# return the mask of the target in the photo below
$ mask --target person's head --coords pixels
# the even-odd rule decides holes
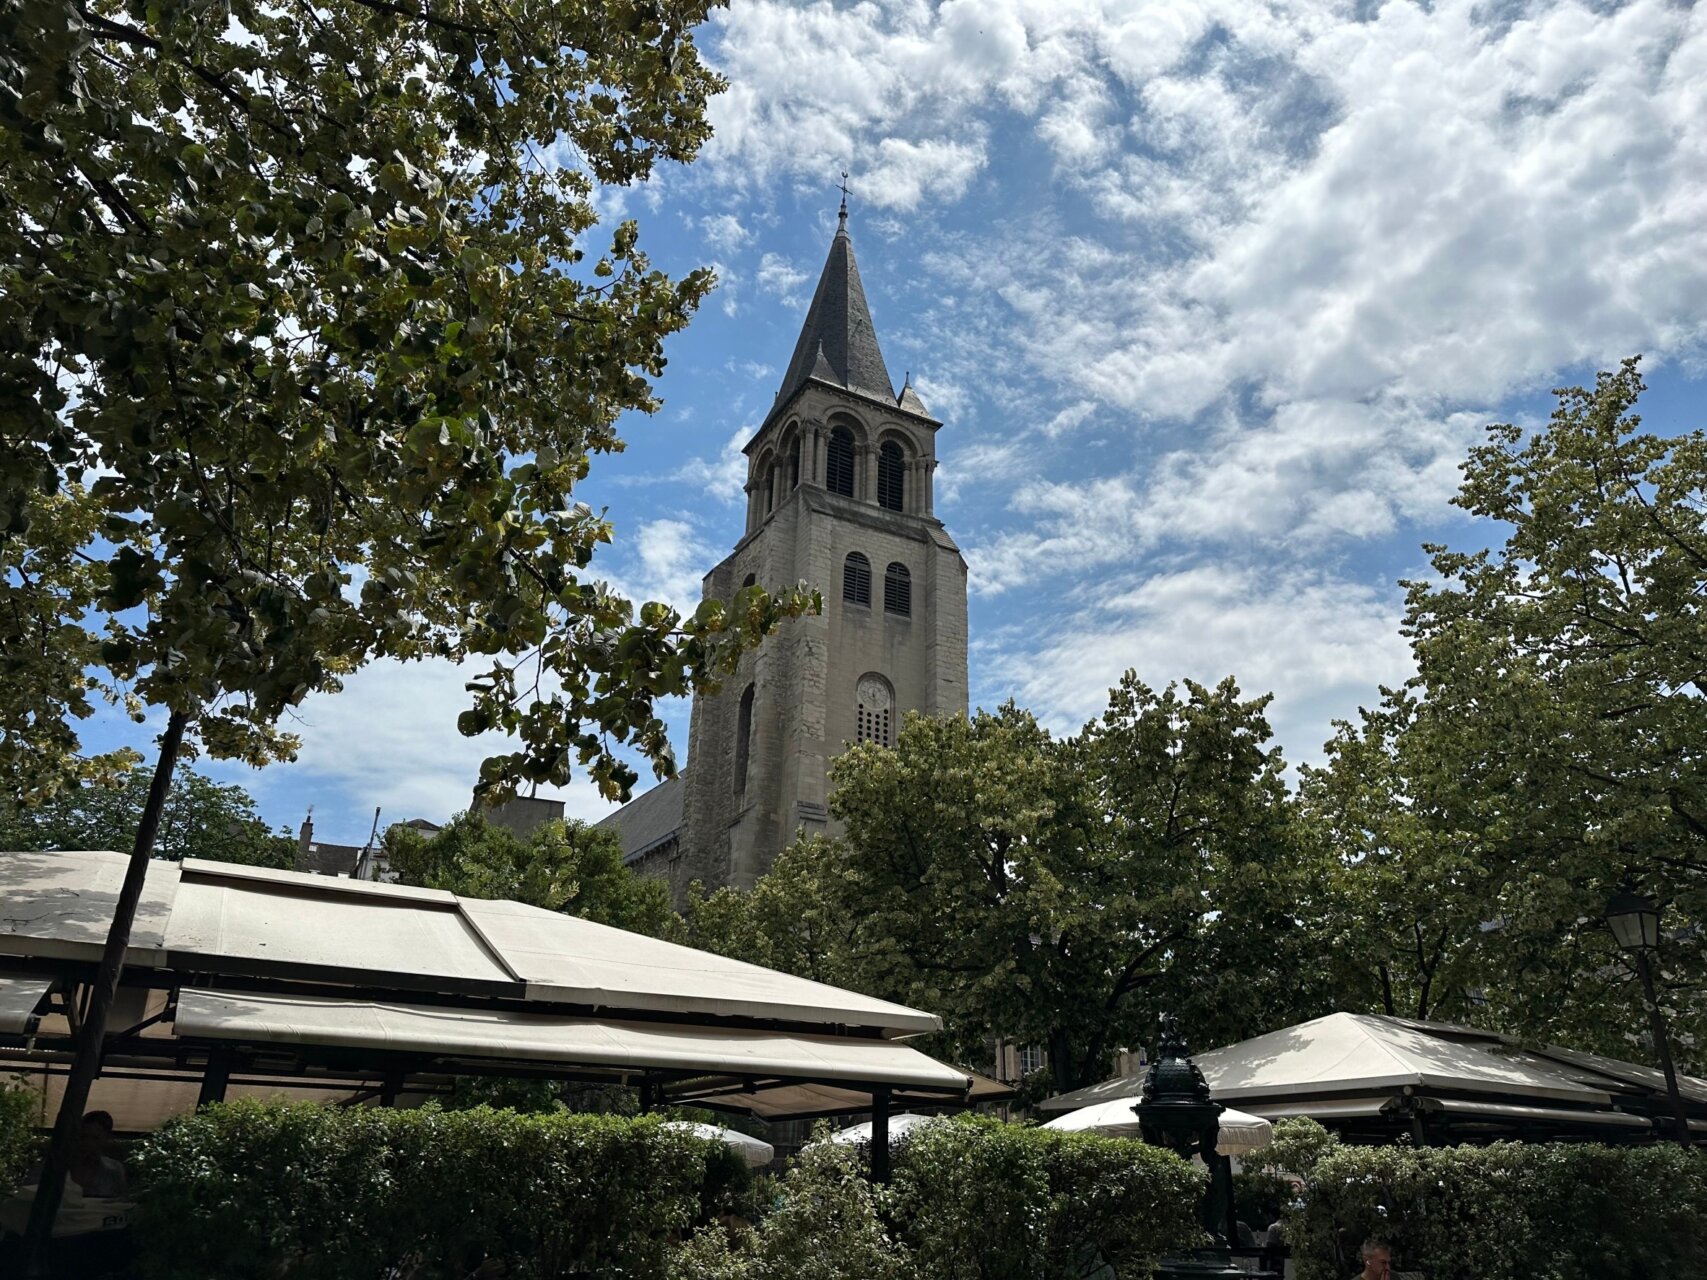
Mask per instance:
[[[1361,1248],[1361,1256],[1364,1266],[1363,1275],[1371,1280],[1386,1280],[1391,1271],[1391,1249],[1387,1244],[1374,1240],[1365,1241]]]
[[[110,1114],[104,1111],[92,1111],[85,1114],[81,1123],[81,1137],[83,1145],[89,1150],[99,1153],[104,1151],[110,1144],[114,1130],[114,1123]]]

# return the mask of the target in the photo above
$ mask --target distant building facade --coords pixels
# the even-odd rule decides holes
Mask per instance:
[[[630,866],[668,879],[679,902],[690,882],[749,888],[797,833],[832,832],[826,768],[848,744],[869,740],[890,746],[907,711],[964,715],[968,699],[966,566],[958,548],[934,512],[937,421],[908,382],[896,393],[881,353],[856,264],[844,206],[828,257],[774,406],[745,449],[748,460],[746,525],[734,551],[704,577],[705,598],[728,600],[745,586],[784,587],[803,581],[823,592],[823,615],[788,621],[714,693],[695,697],[685,773],[639,797],[600,824],[619,830]]]

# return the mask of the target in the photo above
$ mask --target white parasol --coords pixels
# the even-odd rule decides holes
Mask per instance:
[[[1140,1124],[1133,1109],[1137,1099],[1125,1098],[1101,1102],[1066,1114],[1046,1124],[1044,1128],[1060,1131],[1093,1131],[1107,1136],[1140,1137]],[[1273,1139],[1273,1124],[1266,1119],[1228,1108],[1220,1116],[1217,1149],[1221,1155],[1244,1156],[1266,1147]]]
[[[774,1160],[775,1152],[773,1145],[741,1132],[705,1123],[682,1121],[669,1121],[664,1124],[664,1128],[691,1134],[702,1139],[722,1142],[738,1151],[750,1167],[761,1167]]]

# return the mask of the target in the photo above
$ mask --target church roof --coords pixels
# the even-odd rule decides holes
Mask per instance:
[[[897,398],[878,343],[855,260],[844,204],[839,224],[795,349],[778,394],[778,404],[791,398],[810,379],[816,379],[895,403]]]
[[[935,421],[926,408],[913,387],[909,379],[897,398],[898,407],[904,411]]]
[[[683,824],[683,774],[678,774],[646,791],[596,824],[600,828],[616,830],[622,841],[624,861],[629,862],[677,836]]]

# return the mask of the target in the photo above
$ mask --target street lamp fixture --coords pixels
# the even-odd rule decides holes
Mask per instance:
[[[1668,1029],[1656,996],[1650,957],[1659,947],[1661,915],[1653,900],[1631,892],[1619,892],[1609,901],[1605,914],[1608,926],[1620,948],[1633,957],[1641,984],[1650,1024],[1650,1031],[1662,1068],[1677,1130],[1677,1140],[1685,1149],[1691,1145],[1688,1115],[1681,1096],[1670,1051]]]
[[[1183,1159],[1202,1158],[1212,1175],[1202,1210],[1202,1222],[1213,1243],[1212,1247],[1162,1259],[1155,1280],[1255,1280],[1264,1273],[1251,1274],[1234,1265],[1229,1247],[1233,1228],[1232,1184],[1229,1162],[1217,1152],[1219,1119],[1224,1107],[1212,1100],[1206,1079],[1193,1060],[1172,1015],[1163,1015],[1160,1047],[1147,1075],[1140,1101],[1134,1107],[1144,1142],[1172,1150]]]
[[[1605,914],[1610,929],[1621,950],[1632,953],[1649,952],[1656,950],[1659,944],[1660,912],[1651,900],[1631,892],[1620,892],[1610,900]]]

